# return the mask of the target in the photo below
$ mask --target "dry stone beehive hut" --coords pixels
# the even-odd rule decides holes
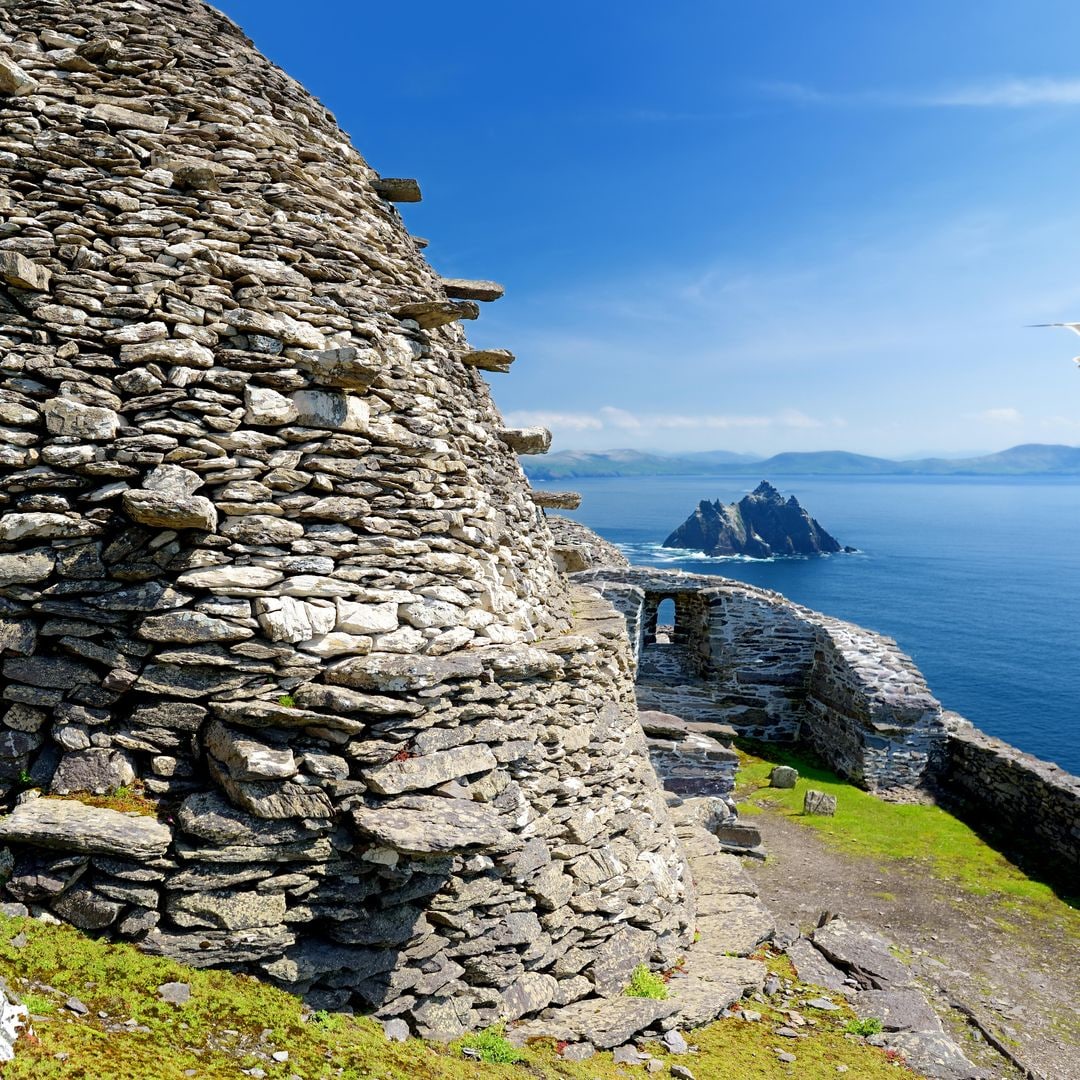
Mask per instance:
[[[393,204],[418,196],[413,183],[379,179],[317,101],[257,53],[232,22],[197,0],[4,0],[0,5],[0,786],[4,898],[193,964],[243,966],[330,1007],[352,1004],[406,1017],[419,1033],[446,1033],[619,989],[636,963],[670,964],[685,944],[693,917],[685,866],[637,725],[624,623],[593,591],[570,588],[553,566],[550,535],[514,454],[543,446],[542,434],[503,431],[480,370],[506,370],[512,355],[471,350],[460,326],[497,287],[442,280],[422,258]],[[135,785],[160,804],[158,815],[136,815],[65,796]]]

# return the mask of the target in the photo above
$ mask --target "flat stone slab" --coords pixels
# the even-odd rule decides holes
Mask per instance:
[[[461,357],[462,362],[467,366],[490,372],[507,373],[516,358],[513,353],[505,349],[490,349],[488,350],[474,350],[464,353]]]
[[[418,182],[412,178],[394,178],[384,177],[372,181],[371,186],[374,191],[388,201],[393,202],[412,203],[421,201],[422,197]]]
[[[699,915],[696,926],[703,940],[708,939],[718,952],[727,955],[749,956],[763,942],[771,939],[775,932],[775,923],[767,911],[755,898],[742,895],[713,896],[711,903],[714,910],[713,914]]]
[[[443,278],[442,282],[443,288],[447,296],[453,299],[489,302],[499,299],[505,294],[505,289],[501,284],[488,280],[477,280],[458,278]]]
[[[561,1041],[574,1042],[586,1040],[600,1049],[608,1049],[625,1044],[638,1033],[675,1014],[679,1009],[679,1003],[673,999],[657,1000],[642,998],[623,997],[619,998],[589,998],[552,1011],[545,1017],[512,1027],[508,1033],[509,1040],[522,1046],[528,1038],[548,1037]]]
[[[418,855],[475,850],[509,849],[514,843],[514,838],[503,826],[499,812],[488,805],[456,799],[433,796],[416,796],[395,801],[393,805],[378,807],[359,807],[353,811],[352,818],[357,831],[399,852]]]
[[[699,955],[696,944],[687,956],[687,975],[673,977],[668,985],[669,999],[677,1004],[677,1012],[664,1020],[663,1027],[698,1027],[711,1022],[746,995],[762,991],[767,971],[764,963],[739,957],[716,955]]]
[[[860,1017],[873,1017],[881,1020],[885,1031],[908,1031],[941,1032],[941,1022],[922,993],[914,988],[888,991],[869,990],[858,993],[853,1000],[853,1007]]]
[[[740,894],[753,897],[759,895],[756,884],[743,868],[738,858],[732,854],[718,853],[714,855],[692,857],[689,861],[698,896],[698,915],[714,914],[727,909],[727,895]]]
[[[567,491],[556,491],[533,489],[531,495],[535,505],[543,509],[551,509],[574,510],[580,506],[582,497],[579,493]]]
[[[653,738],[670,739],[680,740],[686,738],[688,731],[687,722],[676,715],[653,710],[640,710],[638,714],[638,719],[645,734]]]
[[[917,1072],[934,1080],[979,1080],[994,1075],[976,1067],[947,1035],[933,1032],[895,1032],[882,1037],[882,1044],[903,1054],[907,1065]]]
[[[852,993],[852,988],[846,984],[844,972],[835,966],[806,938],[799,938],[785,950],[794,967],[799,978],[804,982],[823,987],[831,990]]]
[[[127,814],[105,808],[92,807],[73,800],[40,798],[18,805],[11,814],[0,818],[0,841],[26,844],[93,854],[116,855],[131,859],[150,859],[164,855],[172,840],[171,830],[165,824],[145,815]]]
[[[912,980],[910,971],[889,952],[888,942],[867,930],[848,924],[844,919],[836,919],[814,931],[812,938],[815,947],[836,965],[849,972],[867,989],[886,989],[908,986]]]

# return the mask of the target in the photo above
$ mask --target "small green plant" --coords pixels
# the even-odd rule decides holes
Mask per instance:
[[[296,708],[297,704],[295,698],[290,694],[285,694],[277,697],[277,704],[286,708]]]
[[[18,778],[19,783],[24,786],[30,786],[34,783],[33,778],[29,772],[25,769],[21,769]]]
[[[494,1064],[515,1064],[521,1060],[521,1056],[517,1050],[504,1036],[504,1027],[498,1025],[465,1037],[460,1043],[461,1050],[473,1050],[483,1062]]]
[[[883,1025],[881,1020],[875,1017],[868,1017],[868,1018],[852,1020],[848,1023],[844,1029],[846,1033],[865,1037],[880,1033],[883,1029]]]
[[[345,1027],[345,1020],[343,1015],[339,1013],[332,1013],[325,1010],[319,1010],[312,1013],[307,1022],[315,1024],[328,1032],[339,1032]]]
[[[56,1002],[47,996],[35,993],[23,994],[21,1000],[30,1016],[46,1016],[55,1013],[57,1008]]]
[[[645,964],[639,964],[634,970],[629,984],[624,992],[625,996],[663,1000],[667,998],[668,994],[667,986],[662,976],[652,973]]]

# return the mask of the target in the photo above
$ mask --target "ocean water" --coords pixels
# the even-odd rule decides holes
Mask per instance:
[[[786,496],[792,494],[843,544],[857,547],[858,554],[764,560],[718,558],[661,548],[661,541],[704,499],[738,500],[765,477],[751,476],[594,478],[536,485],[581,491],[582,507],[571,515],[621,547],[632,563],[716,574],[777,590],[794,601],[894,637],[920,667],[936,697],[979,727],[1037,756],[1080,775],[1080,485],[1075,478],[768,478]]]

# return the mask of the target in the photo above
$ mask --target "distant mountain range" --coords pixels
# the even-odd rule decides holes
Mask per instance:
[[[839,451],[781,453],[767,458],[721,451],[712,451],[684,454],[668,454],[621,450],[592,452],[562,451],[539,458],[522,459],[528,477],[538,481],[594,477],[612,477],[650,475],[705,475],[818,476],[871,475],[946,476],[1041,475],[1080,476],[1080,447],[1043,444],[1022,444],[994,454],[964,459],[929,458],[913,460],[893,460]]]

